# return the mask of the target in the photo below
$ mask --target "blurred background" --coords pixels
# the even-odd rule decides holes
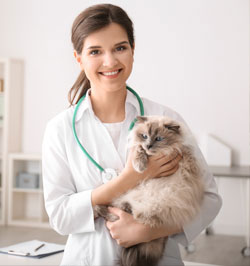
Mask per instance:
[[[71,42],[71,28],[74,18],[84,9],[93,4],[106,2],[118,5],[125,9],[134,22],[135,36],[135,58],[133,72],[127,83],[141,95],[176,110],[185,120],[193,132],[209,165],[223,167],[221,176],[217,178],[219,192],[223,199],[223,208],[212,225],[213,235],[202,235],[204,242],[195,243],[195,252],[191,254],[184,249],[182,255],[193,261],[197,260],[194,255],[212,237],[222,236],[221,241],[216,238],[213,247],[222,254],[224,244],[233,241],[231,249],[227,249],[228,255],[234,251],[239,259],[235,265],[249,265],[249,256],[242,256],[241,251],[249,241],[249,170],[250,160],[249,83],[249,61],[250,5],[248,0],[116,0],[112,1],[78,0],[65,1],[55,0],[0,0],[0,91],[0,101],[2,125],[0,129],[0,147],[3,151],[1,159],[0,208],[1,229],[0,244],[7,245],[7,237],[4,233],[8,226],[40,228],[48,228],[48,221],[43,205],[41,177],[41,146],[46,123],[54,116],[68,107],[67,94],[79,73],[79,67],[74,58]],[[203,262],[225,265],[231,265],[219,260],[219,253],[214,260]],[[30,179],[28,187],[22,184],[23,173]],[[232,167],[239,167],[232,173]],[[204,260],[203,254],[198,260]],[[228,256],[223,253],[222,258]]]

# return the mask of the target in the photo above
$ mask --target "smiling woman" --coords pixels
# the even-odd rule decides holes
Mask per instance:
[[[93,209],[98,205],[108,205],[116,198],[132,189],[145,180],[170,176],[177,171],[181,156],[175,152],[165,155],[153,155],[149,157],[147,169],[142,173],[138,173],[132,166],[134,155],[133,149],[129,150],[127,146],[127,139],[131,122],[140,114],[141,104],[144,108],[144,116],[152,115],[167,116],[172,119],[183,122],[182,118],[175,111],[144,98],[138,101],[137,94],[132,90],[127,90],[126,82],[132,71],[134,58],[134,35],[132,22],[124,10],[117,6],[105,4],[88,7],[75,20],[72,27],[72,41],[74,49],[74,55],[79,65],[81,73],[67,96],[71,106],[51,120],[46,127],[43,144],[43,180],[45,204],[51,226],[60,234],[69,235],[61,265],[117,265],[117,261],[121,258],[121,247],[128,248],[137,244],[161,238],[167,238],[166,245],[158,265],[183,265],[179,250],[178,243],[186,245],[196,236],[209,225],[220,209],[221,202],[216,190],[216,185],[197,146],[195,149],[204,167],[203,178],[206,185],[203,204],[198,217],[184,228],[175,225],[170,228],[164,225],[157,227],[151,227],[138,221],[129,213],[117,208],[112,208],[108,211],[120,218],[116,221],[107,223],[100,217],[95,219]],[[88,154],[102,165],[108,175],[103,175],[99,168],[94,166],[77,145],[74,135],[75,131]],[[120,261],[121,266],[152,266],[152,257],[139,262],[136,256],[125,264]],[[162,141],[159,137],[155,141]]]
[[[79,100],[93,84],[90,84],[90,76],[93,70],[88,73],[88,68],[94,67],[98,74],[113,77],[115,74],[109,72],[127,72],[122,74],[124,80],[127,74],[127,78],[124,81],[126,81],[132,70],[134,47],[134,36],[133,23],[122,8],[111,5],[96,5],[88,8],[78,15],[73,24],[72,29],[72,35],[71,39],[74,47],[74,55],[80,64],[82,71],[77,80],[71,89],[68,96],[71,105],[74,101],[80,89],[82,89],[75,103],[77,103]],[[131,69],[124,69],[123,63]],[[101,67],[101,69],[96,69],[97,67]],[[103,63],[103,67],[99,65]]]
[[[82,51],[80,55],[75,51],[74,54],[86,76],[90,82],[91,90],[91,97],[98,93],[104,94],[105,91],[112,92],[120,90],[126,91],[126,82],[132,70],[133,60],[133,47],[130,46],[127,33],[123,27],[116,23],[112,22],[111,24],[90,34],[84,41]]]

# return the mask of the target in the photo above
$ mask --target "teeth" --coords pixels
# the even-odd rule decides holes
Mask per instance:
[[[117,70],[118,71],[108,72],[103,72],[103,75],[109,76],[117,74],[119,71]]]

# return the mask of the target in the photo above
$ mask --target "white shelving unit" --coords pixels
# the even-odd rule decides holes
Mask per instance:
[[[0,58],[0,81],[3,85],[3,91],[0,91],[0,224],[6,224],[7,220],[7,196],[8,180],[7,175],[8,165],[8,154],[11,152],[21,152],[22,114],[23,92],[23,63],[21,60]]]
[[[43,192],[42,181],[41,160],[41,156],[34,154],[14,153],[9,155],[9,207],[8,224],[11,225],[25,226],[42,227],[49,227],[48,218],[44,206]],[[37,188],[32,188],[18,187],[16,182],[16,178],[19,173],[39,174],[39,183]]]

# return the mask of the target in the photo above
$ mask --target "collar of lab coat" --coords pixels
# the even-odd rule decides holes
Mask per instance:
[[[86,93],[86,97],[81,104],[78,109],[76,117],[75,122],[78,122],[79,121],[86,110],[89,110],[92,116],[93,115],[95,117],[92,106],[90,98],[89,93],[91,90],[90,88]],[[138,115],[140,115],[140,108],[139,103],[135,95],[128,90],[127,91],[125,106],[130,105],[132,105],[136,110]],[[75,104],[74,108],[74,110],[76,106]]]

